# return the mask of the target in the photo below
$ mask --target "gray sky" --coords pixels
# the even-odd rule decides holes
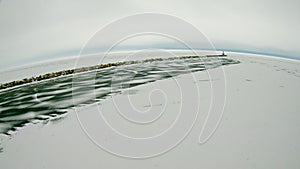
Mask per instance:
[[[127,16],[139,13],[148,12],[155,12],[173,15],[178,17],[192,24],[205,34],[218,49],[239,50],[268,53],[296,57],[300,59],[300,38],[299,34],[300,26],[300,0],[287,0],[283,1],[273,0],[193,0],[182,0],[178,1],[170,0],[153,0],[149,1],[137,0],[80,0],[2,0],[0,3],[0,53],[1,61],[0,66],[4,68],[37,61],[78,54],[79,50],[93,34],[102,27],[114,20]]]

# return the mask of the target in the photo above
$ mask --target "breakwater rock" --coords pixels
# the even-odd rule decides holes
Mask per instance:
[[[0,84],[0,90],[9,88],[25,84],[32,83],[30,82],[40,81],[57,77],[61,76],[70,75],[76,73],[84,72],[99,69],[116,66],[127,65],[142,63],[152,62],[159,61],[171,60],[180,59],[201,58],[210,57],[225,57],[224,53],[220,55],[216,55],[196,56],[180,56],[176,57],[160,58],[155,58],[142,60],[132,61],[125,61],[121,62],[109,63],[92,66],[85,67],[73,69],[59,71],[45,74],[34,77],[29,78],[25,78],[21,80],[18,80],[2,84]]]

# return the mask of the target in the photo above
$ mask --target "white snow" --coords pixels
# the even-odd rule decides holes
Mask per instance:
[[[46,168],[149,168],[173,169],[178,168],[262,168],[280,168],[300,168],[300,143],[300,107],[299,103],[300,95],[300,62],[292,60],[237,53],[229,53],[229,57],[240,60],[241,64],[224,66],[226,85],[226,97],[224,113],[220,124],[211,138],[203,144],[198,144],[199,135],[203,126],[210,103],[211,95],[211,83],[220,83],[221,77],[209,80],[207,72],[198,72],[193,74],[195,79],[189,74],[132,88],[122,94],[114,96],[100,103],[78,110],[78,116],[81,122],[94,140],[90,139],[81,127],[74,109],[69,110],[68,116],[59,121],[51,121],[46,124],[32,124],[22,129],[10,139],[2,138],[3,151],[0,155],[0,168],[29,168],[33,169]],[[107,149],[121,153],[129,151],[132,145],[129,139],[122,143],[115,135],[103,130],[99,110],[103,113],[111,125],[120,132],[135,137],[147,137],[159,134],[170,126],[180,112],[186,116],[183,121],[179,121],[179,127],[170,135],[171,141],[180,138],[192,122],[193,113],[197,104],[199,104],[199,115],[190,133],[176,146],[166,153],[150,158],[136,160],[119,157],[105,151],[94,143],[103,139],[101,144],[108,147],[118,142],[117,149],[113,146]],[[159,144],[149,144],[132,151],[133,154],[153,153],[157,150],[161,150],[169,140],[165,140]],[[155,122],[143,125],[131,123],[121,118],[116,107],[131,118],[137,117],[137,121],[154,119],[160,115],[156,112],[164,111],[161,117]],[[206,136],[211,133],[217,121],[209,121]],[[200,100],[194,99],[196,95],[195,86],[199,88]],[[130,114],[139,109],[140,115]],[[185,96],[181,96],[177,81],[182,91]]]

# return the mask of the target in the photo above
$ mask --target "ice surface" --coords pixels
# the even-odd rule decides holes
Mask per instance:
[[[76,114],[74,109],[68,109],[68,114],[58,121],[48,120],[46,124],[39,123],[29,125],[16,134],[11,136],[11,139],[3,138],[2,143],[3,151],[0,155],[0,168],[126,168],[234,168],[300,168],[300,163],[298,159],[300,155],[300,130],[299,126],[300,116],[300,107],[298,103],[300,98],[299,88],[300,82],[300,62],[291,60],[274,58],[236,53],[230,53],[229,57],[240,61],[242,63],[223,67],[226,81],[226,94],[225,110],[220,124],[213,136],[205,144],[198,144],[199,134],[203,126],[210,103],[211,95],[210,85],[223,81],[219,78],[210,79],[206,71],[194,72],[194,78],[190,73],[133,87],[120,94],[109,97],[99,104],[95,104],[83,109],[78,109]],[[120,132],[136,137],[146,137],[158,134],[170,126],[178,114],[178,109],[181,105],[190,106],[192,111],[195,103],[200,105],[200,113],[191,131],[183,141],[167,153],[148,159],[136,160],[118,157],[100,148],[82,129],[77,118],[78,116],[82,123],[91,121],[91,125],[84,125],[89,133],[97,140],[102,138],[97,122],[101,121],[99,111],[101,110],[111,125]],[[192,100],[193,97],[182,100],[176,80],[184,90],[195,87],[199,87],[200,100]],[[158,112],[165,110],[162,116],[156,121],[147,125],[135,124],[121,118],[115,104],[119,106],[126,117],[135,118],[140,121],[146,122],[159,116]],[[104,142],[113,143],[119,140],[113,135],[106,135]],[[145,147],[144,152],[155,150],[164,143]],[[132,108],[145,113],[146,117],[132,115]],[[212,130],[216,121],[208,121],[208,135]],[[188,129],[185,123],[180,123],[183,130]],[[187,109],[183,109],[182,114],[192,113]],[[132,102],[133,106],[128,106],[128,97]],[[120,144],[120,150],[128,150]],[[171,135],[172,139],[177,139],[177,135]],[[165,100],[164,93],[170,98]],[[178,133],[182,131],[177,127]],[[192,92],[188,95],[194,96]]]

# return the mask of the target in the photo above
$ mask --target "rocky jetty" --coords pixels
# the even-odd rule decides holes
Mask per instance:
[[[116,66],[127,65],[141,63],[170,60],[181,59],[197,58],[204,57],[225,57],[224,51],[221,55],[216,55],[196,56],[180,56],[176,57],[160,58],[156,58],[148,59],[137,61],[126,61],[122,62],[110,63],[103,64],[92,66],[79,68],[66,70],[55,72],[49,73],[42,75],[36,76],[38,77],[25,78],[21,80],[18,80],[2,84],[0,84],[0,90],[9,88],[21,85],[26,84],[37,81],[40,81],[57,77],[61,76],[70,75],[76,73],[84,72],[93,70],[106,68]]]

